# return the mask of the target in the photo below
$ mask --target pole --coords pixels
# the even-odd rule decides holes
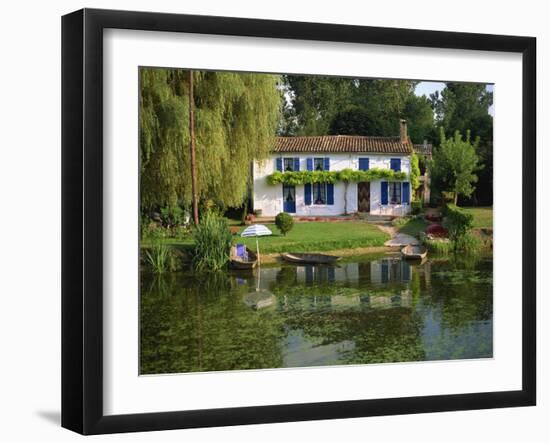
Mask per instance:
[[[195,225],[198,225],[199,221],[198,209],[197,188],[196,159],[195,150],[195,142],[194,119],[194,102],[193,79],[193,70],[189,70],[189,123],[190,141],[191,163],[192,196],[193,221]]]
[[[258,261],[258,265],[260,265],[260,254],[259,249],[258,236],[256,236],[257,252]]]

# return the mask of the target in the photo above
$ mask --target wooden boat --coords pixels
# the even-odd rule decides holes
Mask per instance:
[[[256,253],[246,247],[246,254],[238,253],[237,245],[232,245],[230,253],[230,268],[238,270],[250,270],[254,268],[258,262]],[[245,250],[243,249],[241,251]]]
[[[424,259],[427,255],[427,250],[424,246],[418,245],[408,245],[404,247],[403,247],[401,251],[405,259],[420,259],[420,260]]]
[[[301,264],[331,264],[335,262],[341,258],[341,257],[322,254],[293,253],[292,253],[284,253],[280,255],[284,260],[289,262]]]

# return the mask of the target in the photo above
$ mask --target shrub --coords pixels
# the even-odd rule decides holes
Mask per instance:
[[[415,215],[422,213],[423,205],[422,201],[418,200],[414,200],[411,202],[411,206],[412,214]]]
[[[229,259],[229,254],[232,241],[232,236],[226,219],[212,212],[206,212],[201,219],[194,233],[195,247],[193,257],[193,264],[196,269],[203,270],[219,270],[226,266]]]
[[[282,212],[277,215],[275,219],[275,223],[282,235],[286,236],[287,233],[293,228],[294,222],[293,218],[288,213]]]
[[[441,224],[437,223],[431,223],[426,230],[427,234],[433,236],[431,237],[442,238],[447,237],[448,233],[447,231]]]
[[[445,213],[444,225],[449,233],[449,238],[458,246],[462,238],[469,233],[473,225],[473,215],[466,212],[453,204],[448,204]]]
[[[167,206],[160,209],[160,214],[163,225],[167,227],[179,226],[185,223],[186,214],[184,210],[180,206],[176,205],[177,206]]]

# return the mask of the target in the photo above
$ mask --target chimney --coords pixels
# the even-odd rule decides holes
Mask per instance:
[[[403,119],[400,119],[400,137],[401,143],[407,143],[408,141],[407,125],[407,121]]]

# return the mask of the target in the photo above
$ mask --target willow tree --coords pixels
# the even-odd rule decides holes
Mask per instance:
[[[266,158],[272,145],[279,119],[282,98],[278,86],[281,80],[277,75],[263,74],[194,71],[195,128],[197,167],[197,193],[201,201],[210,199],[223,206],[240,206],[246,197],[250,180],[250,165],[252,160]],[[162,68],[141,68],[140,73],[140,114],[141,206],[143,211],[176,204],[190,206],[192,195],[189,144],[189,88],[188,71]]]

